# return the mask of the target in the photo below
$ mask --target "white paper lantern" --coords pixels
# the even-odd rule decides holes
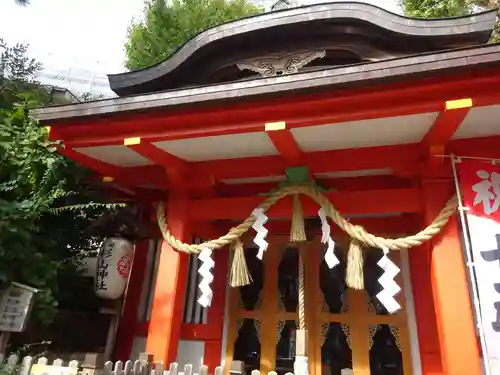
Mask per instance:
[[[95,290],[97,297],[105,299],[116,299],[122,296],[125,290],[131,267],[133,255],[133,245],[128,241],[122,238],[106,238],[103,242],[99,251],[97,262],[95,282]]]

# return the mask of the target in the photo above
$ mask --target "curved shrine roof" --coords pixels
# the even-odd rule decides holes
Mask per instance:
[[[354,2],[334,2],[270,12],[229,22],[201,32],[186,43],[169,58],[155,66],[125,73],[108,76],[111,88],[119,97],[236,81],[348,66],[483,44],[487,42],[493,29],[496,17],[496,10],[489,11],[464,17],[428,20],[409,18],[392,13],[372,5]]]

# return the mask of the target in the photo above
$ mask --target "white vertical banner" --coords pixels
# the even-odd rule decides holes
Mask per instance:
[[[462,193],[465,212],[469,230],[470,244],[478,294],[481,327],[483,338],[484,364],[488,375],[500,375],[500,166],[494,165],[491,161],[471,160],[464,159],[457,165],[460,177],[460,189]]]

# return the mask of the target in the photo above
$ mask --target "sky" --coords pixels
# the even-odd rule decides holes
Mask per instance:
[[[123,46],[129,26],[133,17],[140,17],[144,0],[32,0],[29,6],[23,7],[16,4],[14,0],[0,0],[0,35],[10,43],[20,42],[29,43],[35,55],[42,55],[52,53],[61,59],[76,60],[71,62],[82,67],[98,61],[113,72],[123,71],[123,63],[124,57]]]
[[[117,73],[125,71],[124,64],[124,46],[129,26],[133,18],[140,18],[145,0],[31,0],[31,4],[25,7],[17,5],[15,0],[0,0],[0,35],[9,44],[20,42],[30,44],[30,55],[43,63],[45,68],[44,79],[64,81],[63,86],[79,86],[82,91],[101,91],[108,93],[106,73]],[[399,12],[396,0],[364,0],[394,12]],[[302,5],[323,1],[307,0],[298,0]],[[91,81],[95,83],[87,90],[87,86]]]

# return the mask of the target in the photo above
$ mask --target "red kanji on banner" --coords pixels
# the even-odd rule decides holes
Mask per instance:
[[[461,188],[464,200],[464,206],[468,208],[468,213],[483,217],[488,217],[500,222],[500,165],[494,165],[490,162],[475,160],[466,160],[458,164],[460,174]]]
[[[500,375],[500,254],[500,165],[493,165],[492,162],[477,160],[464,160],[458,164],[461,189],[464,200],[464,205],[467,209],[466,216],[470,236],[471,258],[475,277],[479,304],[478,308],[481,318],[480,326],[484,337],[484,345],[485,351],[483,355],[485,366],[491,375]]]
[[[119,275],[126,279],[129,277],[130,271],[131,261],[131,257],[130,255],[126,255],[117,260],[117,271]]]

